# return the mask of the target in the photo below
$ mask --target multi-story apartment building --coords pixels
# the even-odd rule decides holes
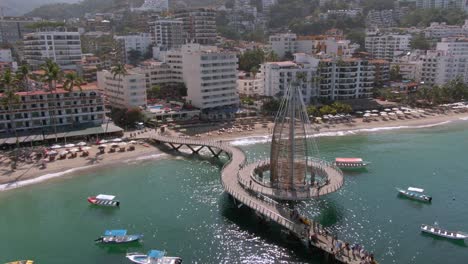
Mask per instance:
[[[443,85],[452,80],[460,78],[466,83],[468,83],[468,39],[464,38],[449,38],[447,39],[443,39],[442,42],[437,43],[437,47],[435,51],[427,51],[426,55],[421,56],[422,64],[421,77],[421,81],[427,84],[432,84]]]
[[[35,23],[41,19],[21,17],[5,17],[1,16],[0,19],[0,43],[7,43],[14,44],[19,41],[23,40],[23,37],[25,34],[33,32],[33,29],[29,28],[28,26]]]
[[[394,59],[394,57],[403,53],[410,50],[410,45],[411,35],[389,34],[377,34],[375,35],[370,35],[366,36],[365,41],[365,48],[370,54],[376,58],[381,59],[385,59],[390,61]]]
[[[237,109],[239,102],[239,96],[236,89],[237,73],[237,56],[233,53],[220,50],[213,46],[201,46],[198,44],[187,44],[181,47],[180,52],[182,56],[182,74],[183,80],[187,88],[187,100],[194,106],[201,109],[203,113],[207,114],[209,118],[216,118],[217,112],[227,110],[227,111]],[[225,113],[233,114],[230,111]]]
[[[151,61],[149,62],[145,62],[139,67],[131,69],[134,72],[141,74],[145,76],[147,90],[157,85],[170,85],[178,83],[182,83],[182,79],[176,74],[173,71],[170,64],[165,62]]]
[[[194,9],[192,10],[183,10],[175,12],[175,17],[182,20],[183,24],[183,28],[187,39],[186,43],[192,42],[204,45],[208,45],[216,43],[217,34],[216,25],[216,11],[209,9]]]
[[[364,98],[371,97],[375,79],[375,67],[367,60],[355,58],[340,58],[318,59],[308,54],[294,54],[295,61],[273,62],[266,63],[262,65],[262,69],[264,76],[264,94],[267,96],[281,97],[284,93],[287,86],[296,81],[299,75],[304,80],[302,83],[302,92],[305,103],[311,103],[316,102],[319,98],[330,100],[342,100]]]
[[[313,48],[313,44],[311,40],[305,40],[299,41],[296,34],[292,33],[285,33],[281,34],[276,34],[269,37],[269,43],[271,50],[277,54],[282,59],[287,53],[292,54],[301,52],[302,53],[308,53],[312,52]]]
[[[319,63],[319,60],[305,54],[295,54],[295,61],[271,62],[262,64],[261,70],[264,76],[264,95],[268,96],[279,97],[283,96],[288,86],[298,81],[299,75],[303,80],[301,89],[305,103],[311,103],[317,98],[318,94],[317,87],[318,83],[316,79],[317,73],[317,67]]]
[[[448,25],[444,22],[440,23],[436,22],[432,22],[429,27],[426,27],[423,32],[424,32],[425,37],[431,39],[439,39],[439,40],[443,38],[453,37],[468,36],[468,20],[465,20],[465,22],[463,26],[453,25]]]
[[[468,10],[468,6],[466,2],[463,0],[416,0],[416,8],[423,9],[447,9],[451,8],[460,9],[466,11]]]
[[[402,13],[400,10],[389,9],[386,9],[382,10],[369,10],[369,11],[366,18],[366,26],[369,27],[384,28],[393,27],[397,26]]]
[[[176,48],[180,48],[184,43],[183,28],[183,24],[182,20],[178,19],[167,19],[159,18],[155,21],[150,23],[151,40],[153,44],[161,50],[167,50]]]
[[[44,28],[32,33],[24,35],[24,58],[33,68],[37,68],[48,59],[55,61],[62,69],[67,69],[76,70],[76,63],[80,62],[82,53],[81,46],[80,35],[78,31],[70,31],[65,28],[54,28],[48,29]]]
[[[121,36],[114,36],[114,39],[119,43],[119,47],[121,56],[121,61],[128,64],[129,59],[129,55],[131,51],[138,51],[143,55],[150,51],[151,41],[151,35],[148,33],[141,33],[137,34]]]
[[[260,96],[264,95],[264,80],[263,73],[259,72],[255,76],[251,75],[248,75],[244,72],[240,72],[238,75],[237,84],[237,88],[238,92],[240,95],[249,96]]]
[[[114,76],[110,71],[105,70],[99,71],[97,76],[99,88],[104,91],[107,100],[106,104],[108,104],[112,107],[124,109],[126,108],[145,107],[147,104],[146,81],[145,75],[129,70],[126,75],[118,75]]]
[[[105,118],[105,111],[103,98],[102,94],[98,91],[95,84],[87,84],[81,86],[81,91],[76,91],[70,92],[63,90],[59,84],[56,90],[51,92],[43,90],[24,92],[17,92],[20,100],[12,105],[11,110],[6,107],[0,107],[0,133],[11,133],[15,130],[20,131],[27,131],[31,132],[35,131],[44,132],[49,132],[53,131],[52,127],[55,126],[60,130],[66,127],[72,127],[77,128],[85,124],[96,125],[102,124]]]
[[[372,96],[372,90],[374,86],[375,67],[369,61],[355,58],[338,59],[329,59],[321,60],[319,66],[319,80],[320,78],[319,92],[318,97],[330,100],[344,100],[364,98],[368,98]]]

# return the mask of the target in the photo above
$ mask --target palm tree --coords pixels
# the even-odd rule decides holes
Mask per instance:
[[[82,91],[82,87],[81,86],[83,83],[84,82],[82,78],[78,76],[75,72],[71,72],[66,74],[65,73],[63,87],[68,93],[72,93],[76,87],[77,88],[80,90],[78,91]],[[73,113],[73,109],[71,109],[71,116],[72,124],[73,128],[75,126],[75,122]]]
[[[25,91],[29,91],[29,85],[30,71],[30,67],[27,63],[23,63],[19,68],[16,73],[17,79],[20,80],[22,88]]]
[[[20,99],[18,95],[16,94],[17,86],[18,81],[12,73],[10,69],[6,69],[1,76],[0,80],[0,84],[4,87],[4,91],[3,96],[1,99],[1,103],[3,107],[8,109],[8,114],[10,122],[10,129],[13,129],[16,139],[16,154],[12,164],[12,169],[15,169],[18,158],[19,145],[19,141],[18,134],[16,130],[16,126],[14,121],[15,119],[13,115],[13,105],[18,103]]]
[[[61,80],[62,74],[62,72],[58,64],[53,61],[49,59],[42,65],[41,65],[40,69],[44,71],[44,72],[41,78],[41,81],[48,84],[48,92],[53,95],[56,91],[56,86],[58,81]],[[58,140],[57,135],[56,112],[55,114],[56,106],[56,102],[53,102],[52,116],[51,121],[54,127],[55,139],[56,143]]]

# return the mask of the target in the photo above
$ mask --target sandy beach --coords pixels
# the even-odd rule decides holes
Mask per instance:
[[[82,157],[70,158],[48,162],[46,168],[41,169],[38,160],[31,163],[19,163],[17,169],[12,172],[8,159],[3,159],[0,163],[0,191],[12,189],[31,184],[40,182],[65,175],[69,175],[78,171],[91,170],[113,166],[121,166],[133,161],[156,158],[162,156],[162,152],[156,146],[137,144],[134,151],[116,152],[112,153],[98,154],[99,151],[96,145],[91,146],[88,157]],[[361,118],[356,118],[349,122],[313,124],[316,136],[331,136],[364,133],[375,133],[379,131],[383,131],[399,129],[413,129],[443,125],[450,123],[464,121],[468,120],[468,113],[463,113],[451,111],[447,111],[443,113],[426,114],[420,117],[407,117],[403,119],[389,120],[385,121],[380,119],[368,122],[364,122]],[[183,135],[202,139],[221,140],[233,141],[248,138],[263,137],[267,140],[273,128],[273,122],[270,121],[254,122],[251,130],[243,131],[239,129],[231,129],[228,125],[224,131],[232,131],[218,133],[219,128],[215,128],[210,132],[199,133],[199,131],[188,131]],[[144,138],[155,131],[139,134],[138,138]],[[168,131],[172,134],[178,134],[173,131]],[[236,126],[235,121],[230,127]]]

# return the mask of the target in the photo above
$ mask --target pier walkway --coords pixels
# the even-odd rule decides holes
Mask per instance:
[[[303,216],[268,197],[268,188],[261,185],[256,181],[252,181],[250,176],[259,163],[246,165],[246,155],[242,150],[225,142],[219,141],[201,140],[166,136],[159,134],[151,134],[149,138],[160,144],[167,144],[177,151],[181,146],[186,146],[191,149],[194,153],[198,153],[202,148],[208,148],[213,155],[217,157],[224,153],[230,158],[223,166],[221,176],[221,183],[225,190],[230,195],[243,205],[247,206],[266,219],[273,221],[290,231],[293,235],[297,237],[307,244],[321,250],[325,253],[325,257],[332,262],[356,264],[371,262],[363,262],[357,252],[355,257],[352,251],[345,248],[345,242],[339,241],[343,247],[339,249],[333,246],[338,241],[316,222]],[[314,196],[322,195],[334,191],[343,184],[341,171],[339,174],[332,171],[332,175],[338,178],[330,180],[330,185],[317,193],[310,193]],[[333,170],[333,168],[328,167],[327,168]]]

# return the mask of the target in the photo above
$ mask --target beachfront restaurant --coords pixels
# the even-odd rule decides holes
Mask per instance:
[[[57,127],[57,133],[55,133],[54,129],[49,127],[47,129],[35,130],[24,132],[18,132],[18,140],[21,145],[26,146],[31,145],[29,146],[55,142],[63,142],[65,143],[80,140],[91,141],[95,141],[100,138],[109,137],[119,137],[123,136],[123,129],[110,122],[96,125],[92,124],[79,126],[74,128],[68,127]],[[0,136],[0,145],[3,149],[16,145],[16,136],[11,133],[2,133]]]

